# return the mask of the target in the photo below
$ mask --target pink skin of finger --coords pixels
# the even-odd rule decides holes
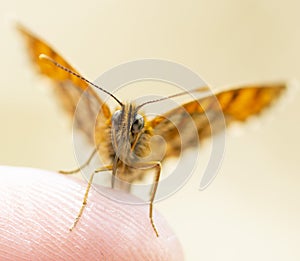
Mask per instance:
[[[180,243],[162,216],[154,211],[154,220],[159,232],[159,238],[155,234],[149,220],[149,207],[145,205],[131,205],[118,203],[103,196],[92,188],[89,194],[87,206],[75,229],[71,232],[69,228],[72,224],[80,208],[87,183],[78,179],[53,172],[36,169],[17,167],[6,167],[2,166],[0,172],[0,260],[157,260],[184,260]],[[111,193],[123,193],[117,191]]]

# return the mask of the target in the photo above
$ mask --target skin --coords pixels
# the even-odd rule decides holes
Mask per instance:
[[[141,260],[183,260],[183,255],[180,243],[162,216],[154,212],[155,221],[160,233],[159,239],[157,238],[149,222],[148,213],[148,205],[127,205],[118,203],[108,199],[91,189],[86,210],[74,231],[70,232],[69,228],[73,221],[82,200],[82,196],[86,187],[86,183],[75,178],[48,171],[27,168],[7,167],[0,167],[0,260]],[[124,193],[123,197],[132,197]],[[122,193],[115,190],[111,193]]]

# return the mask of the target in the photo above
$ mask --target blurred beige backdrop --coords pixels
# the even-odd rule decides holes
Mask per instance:
[[[104,71],[120,63],[141,58],[161,58],[184,64],[200,75],[212,86],[283,79],[300,79],[300,2],[295,0],[272,0],[174,1],[119,1],[111,0],[89,1],[78,5],[73,1],[41,1],[1,0],[0,5],[0,64],[1,74],[0,117],[1,121],[0,144],[0,163],[6,165],[27,166],[53,170],[71,168],[75,166],[70,125],[53,100],[44,86],[44,82],[37,77],[28,65],[22,43],[7,21],[11,16],[18,19],[53,45],[85,76],[93,80]],[[300,260],[300,163],[299,150],[300,144],[299,101],[299,94],[272,117],[272,121],[263,121],[258,131],[245,130],[243,136],[227,138],[226,154],[219,175],[209,188],[202,192],[198,190],[200,175],[195,174],[184,188],[168,199],[156,204],[156,208],[165,216],[182,242],[187,260]]]

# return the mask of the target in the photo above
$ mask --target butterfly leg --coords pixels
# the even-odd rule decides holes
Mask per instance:
[[[80,170],[84,168],[85,167],[90,164],[91,161],[97,152],[98,150],[98,145],[93,151],[89,157],[86,162],[76,169],[68,171],[60,170],[59,173],[67,175],[70,174],[74,174],[80,172]]]
[[[111,187],[112,188],[116,187],[115,186],[116,173],[117,169],[117,165],[119,160],[118,157],[115,157],[113,164],[112,172]]]
[[[93,181],[94,175],[100,172],[108,170],[112,170],[113,166],[112,165],[108,165],[100,168],[96,170],[92,173],[90,178],[88,182],[88,183],[84,196],[83,200],[82,205],[78,213],[76,218],[75,218],[74,222],[70,228],[70,232],[71,231],[74,229],[83,213],[84,210],[86,205],[87,205],[87,200],[90,189]]]
[[[153,220],[153,204],[155,197],[160,177],[161,169],[161,162],[157,161],[153,161],[149,162],[140,163],[137,165],[133,167],[135,168],[142,169],[146,169],[155,168],[155,173],[154,180],[151,191],[150,197],[149,214],[150,222],[152,226],[157,237],[159,236],[159,235]]]

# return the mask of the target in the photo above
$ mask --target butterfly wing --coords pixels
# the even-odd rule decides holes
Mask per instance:
[[[94,141],[94,134],[95,120],[104,122],[112,115],[107,105],[103,103],[99,96],[96,93],[87,83],[68,73],[39,59],[40,54],[45,54],[57,62],[69,69],[77,73],[78,73],[68,62],[45,42],[40,39],[24,27],[19,24],[17,28],[26,41],[29,54],[33,63],[41,74],[50,78],[53,84],[56,97],[64,111],[73,118],[74,117],[74,123],[77,128],[82,131],[92,144]],[[79,102],[80,100],[80,109],[75,111]],[[76,118],[74,116],[76,111]]]
[[[217,133],[225,128],[235,122],[243,122],[252,116],[259,115],[262,111],[270,106],[283,92],[286,88],[285,83],[276,83],[278,84],[255,85],[242,87],[220,92],[219,93],[190,102],[172,110],[161,116],[158,116],[151,121],[151,125],[153,129],[154,135],[159,135],[166,141],[166,147],[165,158],[173,156],[179,156],[181,151],[193,146],[197,143],[193,137],[189,133],[191,118],[196,129],[200,142],[205,139],[210,137],[212,133],[211,129],[213,128],[213,134]]]

